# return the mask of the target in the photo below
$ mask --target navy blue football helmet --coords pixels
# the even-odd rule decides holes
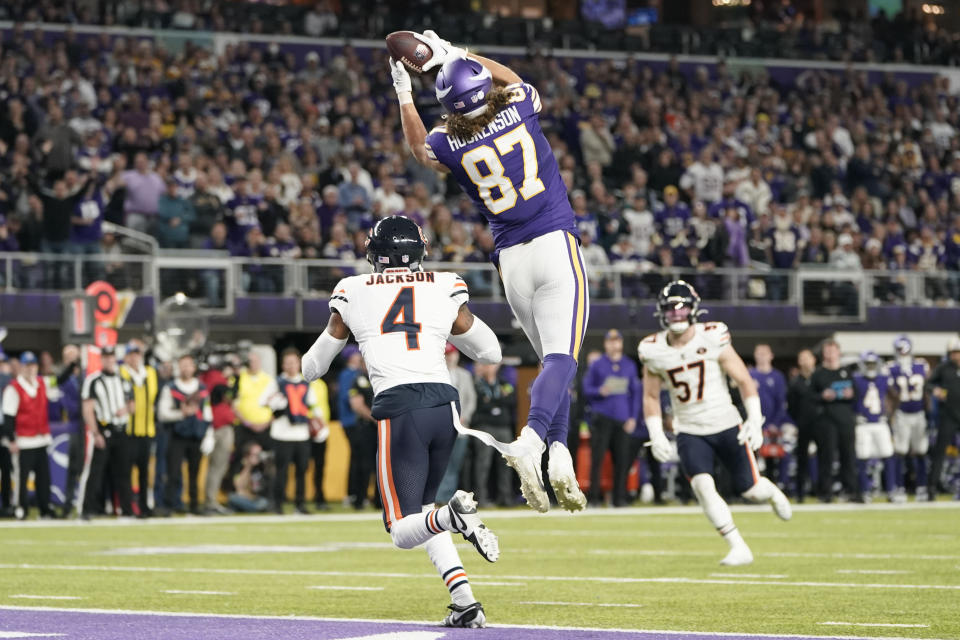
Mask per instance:
[[[689,325],[698,321],[699,316],[707,312],[700,309],[700,297],[691,285],[682,280],[674,280],[666,285],[661,291],[658,297],[656,310],[654,314],[658,319],[662,328],[678,333],[684,332]]]
[[[421,228],[410,219],[399,215],[394,215],[381,220],[371,229],[366,242],[366,253],[367,259],[377,273],[389,268],[406,267],[414,271],[420,270],[422,261],[427,253],[427,244]]]

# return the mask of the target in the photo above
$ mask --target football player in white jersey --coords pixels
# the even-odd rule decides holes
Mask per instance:
[[[723,322],[700,323],[700,298],[691,285],[679,280],[665,286],[658,298],[656,314],[664,330],[642,340],[638,348],[639,358],[643,365],[644,413],[654,456],[662,462],[671,459],[672,448],[663,430],[660,400],[661,386],[666,383],[673,410],[673,429],[677,436],[677,449],[682,467],[707,517],[731,548],[721,564],[732,566],[751,564],[753,554],[735,526],[729,507],[717,491],[713,475],[715,460],[719,459],[733,476],[735,489],[745,498],[755,502],[770,502],[777,516],[788,521],[792,514],[790,503],[781,490],[759,474],[754,452],[763,443],[761,406],[756,386],[743,362],[732,346],[729,330]],[[741,424],[741,416],[731,399],[725,379],[725,373],[739,386],[747,411],[747,420]]]
[[[434,501],[456,437],[458,393],[451,383],[444,355],[447,340],[476,362],[498,363],[502,357],[499,342],[493,331],[467,308],[469,294],[465,282],[455,273],[422,271],[421,262],[426,253],[426,242],[419,226],[403,216],[392,216],[379,221],[369,233],[366,256],[375,273],[346,277],[337,284],[330,300],[330,317],[327,327],[303,359],[303,375],[309,382],[324,375],[352,332],[366,363],[375,395],[371,412],[378,423],[377,479],[384,510],[384,523],[396,546],[407,550],[423,544],[451,595],[450,613],[443,622],[446,627],[485,627],[485,613],[474,597],[450,532],[460,533],[487,560],[494,563],[499,555],[498,538],[481,523],[472,494],[458,490],[448,504],[436,509]]]

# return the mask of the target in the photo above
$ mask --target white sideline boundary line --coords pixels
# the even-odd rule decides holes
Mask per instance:
[[[13,599],[51,600],[65,600],[73,601],[86,599],[79,596],[56,595],[22,594],[14,594],[6,597]]]
[[[652,578],[589,576],[544,576],[499,575],[491,576],[504,580],[560,582],[584,582],[622,584],[652,584],[735,585],[867,589],[900,589],[960,591],[960,585],[916,584],[848,583],[837,582],[764,580],[752,579],[745,580],[677,577],[656,577]],[[147,567],[125,566],[2,564],[0,569],[113,572],[182,573],[251,575],[287,575],[353,577],[359,576],[383,578],[436,579],[436,574],[392,573],[376,572],[251,569]]]
[[[88,521],[75,520],[23,521],[0,521],[0,529],[13,528],[128,527],[175,526],[215,526],[245,524],[268,524],[285,523],[314,524],[320,522],[336,522],[381,521],[382,517],[378,511],[355,514],[348,513],[336,514],[239,516],[211,517],[190,516],[167,518],[154,518],[143,520],[132,518],[111,519],[105,518]],[[960,509],[960,501],[940,501],[898,504],[884,503],[875,503],[867,505],[851,503],[841,504],[793,504],[793,513],[838,513],[871,511],[954,510]],[[587,509],[584,513],[592,518],[598,517],[662,516],[667,515],[703,515],[700,506],[679,506],[647,507],[603,508]],[[571,518],[582,517],[556,508],[543,515],[526,508],[485,510],[485,517],[492,519]],[[735,505],[730,508],[735,513],[769,513],[770,507],[766,505]]]
[[[885,623],[872,623],[846,622],[826,621],[828,622],[819,622],[816,624],[826,626],[847,626],[870,627],[893,628],[929,628],[929,624]]]
[[[353,622],[437,626],[436,620],[424,621],[382,619],[322,617],[293,615],[285,616],[185,612],[142,610],[111,609],[0,605],[0,610],[50,612],[85,613],[99,615],[140,615],[149,616],[213,618],[249,620],[280,620],[326,622]],[[742,637],[778,639],[787,638],[816,638],[822,640],[918,640],[913,638],[886,636],[880,638],[864,636],[853,636],[781,634],[764,634],[733,632],[719,632],[635,629],[614,629],[598,627],[561,626],[520,624],[506,625],[494,624],[489,627],[505,629],[528,629],[595,632],[643,633],[668,635],[699,636],[706,638],[723,637]],[[927,638],[923,640],[948,640],[940,638]]]

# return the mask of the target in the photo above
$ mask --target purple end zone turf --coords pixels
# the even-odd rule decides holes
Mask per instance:
[[[100,613],[64,610],[20,609],[1,607],[0,612],[0,638],[16,638],[57,637],[69,640],[202,640],[252,640],[281,638],[285,640],[338,640],[376,636],[381,640],[392,638],[399,640],[459,640],[468,638],[486,640],[705,640],[716,637],[726,640],[756,640],[758,636],[713,635],[704,633],[672,633],[570,630],[524,628],[497,626],[482,630],[448,629],[438,626],[402,623],[269,618],[257,618],[136,614],[130,613]],[[799,636],[791,636],[789,640],[806,640]]]

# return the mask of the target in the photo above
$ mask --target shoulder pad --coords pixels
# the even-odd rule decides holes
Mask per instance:
[[[724,322],[716,321],[703,323],[703,333],[704,339],[713,345],[722,348],[729,344],[731,340],[729,329]]]

